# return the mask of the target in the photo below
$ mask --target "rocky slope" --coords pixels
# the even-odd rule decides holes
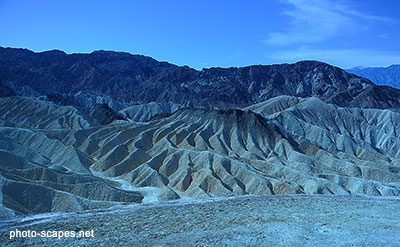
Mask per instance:
[[[277,96],[284,95],[303,97],[316,97],[326,102],[336,104],[340,106],[350,106],[366,108],[400,108],[400,91],[391,88],[375,86],[368,80],[346,72],[339,68],[323,63],[315,61],[304,61],[293,64],[269,65],[265,66],[260,65],[237,68],[211,68],[198,71],[185,66],[181,67],[164,62],[159,62],[149,57],[120,52],[98,51],[88,54],[66,54],[60,51],[50,51],[38,53],[23,49],[0,48],[0,83],[4,87],[15,88],[19,91],[29,88],[42,94],[68,94],[73,95],[78,93],[91,94],[96,96],[111,97],[111,99],[128,103],[140,104],[155,101],[161,103],[173,102],[180,105],[224,108],[243,107],[264,101]]]
[[[341,108],[318,99],[280,96],[244,109],[217,110],[182,108],[171,114],[169,106],[164,114],[155,115],[146,122],[133,122],[127,119],[109,119],[105,124],[98,120],[104,120],[106,115],[97,115],[73,106],[65,106],[25,97],[12,96],[1,98],[0,156],[4,162],[0,168],[2,215],[56,211],[75,211],[132,202],[172,200],[183,198],[200,198],[243,195],[300,194],[318,194],[396,196],[400,194],[400,139],[399,134],[400,113],[388,110],[351,108]]]

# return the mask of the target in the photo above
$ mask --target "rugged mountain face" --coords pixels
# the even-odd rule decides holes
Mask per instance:
[[[10,88],[1,84],[0,85],[0,97],[2,97],[15,96],[15,95],[14,91]]]
[[[390,66],[385,68],[381,67],[374,67],[368,68],[358,67],[346,70],[349,72],[369,79],[375,83],[379,85],[385,85],[390,86],[396,88],[400,88],[400,65],[392,65]]]
[[[394,196],[400,195],[400,91],[386,86],[376,86],[368,80],[321,62],[307,61],[290,64],[221,69],[215,68],[200,71],[159,62],[147,57],[121,53],[100,51],[89,54],[68,54],[58,51],[36,53],[26,50],[0,48],[0,216],[55,211],[77,211],[130,203],[152,202],[166,200],[252,195],[297,194],[316,194]]]
[[[160,62],[148,57],[126,53],[106,51],[98,51],[88,54],[66,54],[60,51],[52,51],[37,53],[22,49],[0,48],[0,85],[20,89],[24,87],[28,87],[42,94],[68,94],[72,95],[82,92],[107,97],[127,103],[171,102],[182,105],[226,108],[247,106],[281,95],[287,95],[301,97],[317,97],[328,103],[334,103],[340,106],[349,106],[373,108],[400,108],[400,91],[388,88],[377,87],[368,80],[346,72],[339,68],[323,63],[315,61],[305,61],[292,64],[272,65],[264,66],[260,65],[240,68],[214,68],[198,71],[185,66],[181,67],[164,62]],[[389,97],[394,100],[385,101]]]

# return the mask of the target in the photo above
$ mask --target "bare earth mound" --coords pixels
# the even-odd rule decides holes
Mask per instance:
[[[399,196],[400,192],[400,114],[394,111],[373,109],[341,108],[314,98],[307,99],[285,96],[280,96],[245,109],[215,110],[182,108],[173,113],[169,109],[146,107],[157,111],[144,111],[144,105],[135,110],[131,107],[129,113],[144,117],[144,123],[120,119],[109,109],[100,105],[90,108],[63,106],[25,97],[7,97],[0,100],[0,114],[0,160],[4,161],[0,166],[0,217],[22,214],[81,211],[124,204],[182,199],[203,199],[209,197],[225,197],[241,195],[306,194],[360,195],[377,196]],[[110,118],[103,124],[104,115]]]

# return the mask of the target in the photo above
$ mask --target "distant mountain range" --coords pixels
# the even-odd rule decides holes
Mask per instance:
[[[268,65],[257,65],[238,68],[212,68],[199,71],[185,66],[178,66],[165,62],[159,62],[149,57],[120,52],[106,51],[96,51],[89,54],[69,54],[56,50],[37,53],[24,49],[0,48],[0,84],[4,87],[27,93],[47,94],[52,98],[67,104],[71,99],[70,95],[68,100],[60,99],[61,95],[87,94],[105,97],[131,104],[139,104],[153,102],[166,103],[170,102],[186,106],[227,108],[236,107],[244,107],[282,95],[301,97],[316,97],[328,103],[333,103],[340,106],[349,106],[367,108],[400,108],[400,91],[381,86],[376,86],[369,80],[349,73],[339,68],[317,61],[303,61],[292,64]],[[5,94],[10,94],[8,90],[3,90]]]
[[[391,66],[384,68],[386,67],[356,67],[351,69],[347,69],[346,71],[369,79],[378,85],[385,85],[400,89],[400,65],[391,65]]]

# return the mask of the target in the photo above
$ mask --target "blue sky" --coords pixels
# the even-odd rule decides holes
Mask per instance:
[[[0,0],[0,47],[22,47],[37,51],[56,49],[64,50],[68,53],[87,52],[100,49],[122,51],[151,56],[155,59],[196,68],[241,66],[257,64],[290,63],[307,59],[321,60],[343,68],[359,66],[386,66],[400,63],[400,1],[392,0],[255,0],[240,1],[236,0],[203,1],[181,0],[158,1],[152,0],[116,0],[110,1],[96,0]]]

